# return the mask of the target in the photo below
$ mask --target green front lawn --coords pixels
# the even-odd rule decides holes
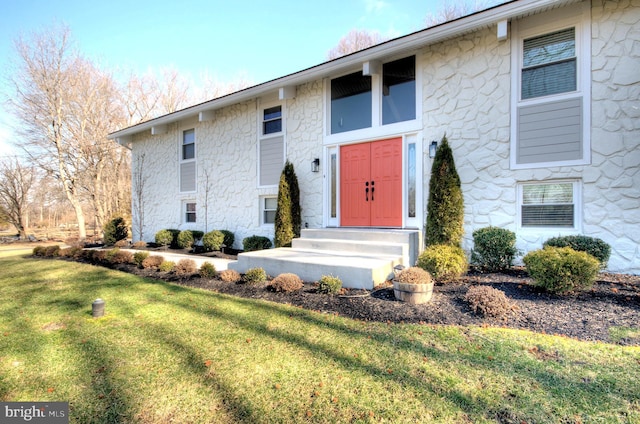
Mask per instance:
[[[472,423],[493,422],[534,423],[640,422],[640,348],[588,342],[507,329],[362,322],[273,303],[233,297],[142,278],[102,268],[66,261],[26,259],[13,252],[0,253],[0,401],[70,401],[72,422],[214,423],[373,422],[429,422]],[[106,300],[106,316],[92,319],[91,302],[99,297]]]

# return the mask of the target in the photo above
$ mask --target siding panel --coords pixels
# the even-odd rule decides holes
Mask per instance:
[[[180,192],[192,192],[196,190],[196,161],[180,163]]]
[[[261,186],[274,185],[278,185],[280,177],[284,164],[283,158],[284,156],[284,138],[282,136],[260,140],[260,179],[259,183]]]
[[[552,102],[530,106],[518,107],[518,127],[517,160],[518,164],[547,162],[577,160],[583,158],[582,143],[582,98],[572,99]]]

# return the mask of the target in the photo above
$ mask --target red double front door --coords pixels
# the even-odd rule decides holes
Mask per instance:
[[[402,138],[396,138],[368,143],[344,146],[340,147],[340,190],[341,226],[367,226],[402,227]]]

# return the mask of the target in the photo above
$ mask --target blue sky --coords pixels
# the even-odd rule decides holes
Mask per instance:
[[[323,62],[328,51],[353,28],[377,31],[388,39],[420,30],[427,14],[436,12],[445,0],[270,0],[185,0],[181,1],[145,0],[0,0],[0,77],[5,77],[10,59],[15,57],[12,41],[19,35],[43,30],[58,22],[68,25],[81,53],[102,66],[113,70],[116,78],[130,70],[140,74],[168,67],[172,67],[197,80],[204,72],[220,82],[229,82],[240,78],[256,84],[289,74]],[[0,113],[0,152],[7,149],[7,142],[12,136],[6,110],[2,107]],[[6,88],[0,82],[0,92]]]

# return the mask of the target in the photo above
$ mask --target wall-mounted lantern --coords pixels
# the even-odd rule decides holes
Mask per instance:
[[[314,172],[319,172],[320,166],[320,160],[319,158],[315,158],[311,163],[311,171]]]
[[[432,141],[429,147],[429,156],[430,158],[434,158],[435,157],[438,145],[437,141]]]

